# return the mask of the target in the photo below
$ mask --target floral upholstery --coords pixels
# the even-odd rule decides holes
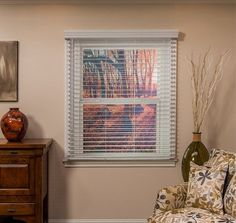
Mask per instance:
[[[199,166],[192,162],[191,161],[190,168],[189,179],[187,196],[186,203],[186,207],[192,207],[205,209],[218,214],[223,214],[223,191],[225,179],[228,168],[228,166],[226,162],[218,166],[209,167],[203,166]]]
[[[156,202],[154,210],[154,214],[156,214],[160,212],[164,212],[170,210],[184,207],[187,193],[187,183],[184,183],[184,184],[172,186],[167,187],[160,190],[157,196]]]
[[[228,174],[225,183],[225,196],[223,192],[222,194],[224,197],[224,214],[214,213],[211,211],[197,207],[187,207],[186,202],[188,183],[185,183],[181,185],[173,186],[166,187],[159,191],[156,202],[153,214],[149,219],[148,217],[148,223],[236,223],[236,154],[228,152],[221,150],[213,149],[211,153],[210,160],[206,164],[206,166],[218,166],[226,161],[228,164]]]
[[[217,166],[222,164],[220,163],[227,162],[229,166],[227,179],[226,180],[226,187],[230,181],[232,177],[236,172],[236,153],[234,153],[218,149],[212,149],[211,154],[210,152],[210,156],[209,160],[203,165],[212,166]]]
[[[236,218],[236,185],[236,173],[232,178],[227,188],[224,198],[224,208],[226,213],[229,214],[235,218]]]
[[[231,217],[231,216],[227,215],[223,215],[215,214],[203,209],[190,207],[186,207],[186,208],[175,209],[154,215],[148,219],[148,223],[236,223],[236,220]]]

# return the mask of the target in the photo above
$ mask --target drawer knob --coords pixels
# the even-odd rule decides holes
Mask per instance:
[[[16,151],[11,151],[10,154],[15,155],[19,153]]]
[[[10,213],[12,213],[16,212],[16,209],[15,208],[9,208],[6,210]]]

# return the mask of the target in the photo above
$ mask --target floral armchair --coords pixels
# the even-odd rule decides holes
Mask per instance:
[[[210,165],[212,169],[217,167],[218,174],[217,176],[216,171],[211,173],[209,169],[203,180],[203,171],[199,172],[194,171],[193,178],[189,177],[189,182],[174,186],[169,186],[160,190],[158,193],[154,209],[153,215],[148,218],[148,223],[236,223],[236,154],[235,154],[221,150],[213,149],[210,156],[210,160],[201,168],[209,168]],[[189,193],[191,192],[193,184],[200,184],[197,186],[203,188],[203,195],[198,194],[199,191],[193,193],[195,195],[189,197]],[[227,163],[227,171],[218,170],[221,165]],[[193,202],[188,202],[197,194],[200,196]],[[197,177],[198,181],[194,181],[198,173],[200,173],[200,177]],[[216,189],[220,195],[215,196]],[[200,168],[193,166],[191,170]],[[223,186],[218,186],[221,180]],[[205,185],[212,188],[204,188]],[[213,183],[217,181],[217,186]]]

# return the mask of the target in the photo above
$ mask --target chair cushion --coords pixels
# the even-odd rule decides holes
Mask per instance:
[[[223,163],[219,166],[208,167],[204,166],[199,166],[192,162],[190,164],[190,169],[188,187],[186,202],[186,207],[192,207],[205,209],[212,212],[219,214],[223,214],[223,191],[225,179],[228,168],[228,163]]]
[[[235,219],[231,217],[232,216],[215,214],[203,209],[190,207],[185,207],[187,208],[175,209],[166,212],[160,213],[152,217],[150,222],[155,223],[236,223],[236,219]]]
[[[227,214],[231,215],[236,218],[236,175],[235,173],[231,180],[227,188],[224,198],[224,209]]]

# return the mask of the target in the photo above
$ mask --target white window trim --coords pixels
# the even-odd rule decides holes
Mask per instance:
[[[169,30],[163,29],[161,30],[78,30],[66,30],[64,33],[65,38],[79,38],[81,39],[86,38],[84,39],[91,38],[137,38],[135,37],[142,38],[178,38],[179,34],[179,30]]]
[[[142,167],[167,166],[172,167],[176,165],[177,159],[176,157],[174,160],[152,159],[152,158],[145,160],[141,158],[136,157],[122,160],[118,160],[115,158],[105,158],[101,160],[92,159],[90,160],[82,160],[84,159],[79,160],[67,159],[67,147],[68,149],[67,140],[67,119],[68,109],[68,105],[66,102],[65,111],[65,147],[66,149],[65,154],[66,156],[63,162],[64,162],[65,167],[125,167]],[[64,38],[86,39],[91,38],[89,39],[110,38],[137,38],[141,39],[152,38],[168,38],[177,39],[179,35],[179,30],[168,30],[165,29],[161,30],[68,30],[64,31]],[[66,74],[65,76],[66,101],[69,99],[67,94],[68,90],[68,78]],[[66,72],[66,66],[65,68],[65,74]]]
[[[154,161],[134,160],[135,159],[128,161],[123,160],[121,161],[104,160],[102,161],[88,161],[74,160],[76,161],[70,160],[64,160],[63,162],[65,167],[71,168],[76,167],[120,167],[175,167],[178,160],[177,159],[172,161],[166,160],[168,161],[159,160],[161,161]]]

